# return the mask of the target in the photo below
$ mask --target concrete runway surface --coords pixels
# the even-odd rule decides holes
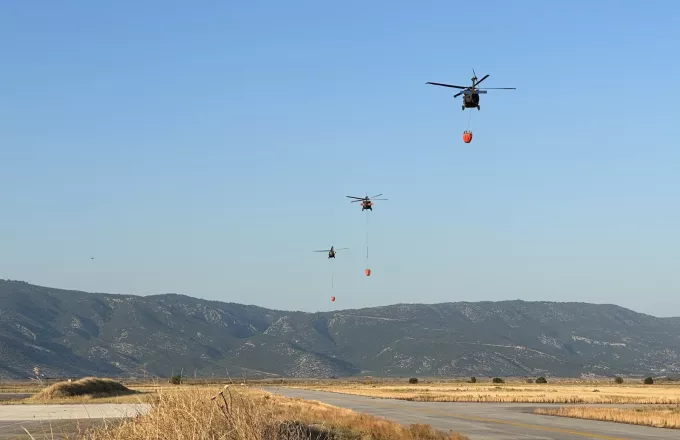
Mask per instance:
[[[532,413],[533,409],[539,407],[558,407],[567,405],[484,403],[416,402],[388,399],[380,399],[345,394],[277,387],[265,387],[265,391],[289,397],[300,397],[383,417],[402,424],[421,423],[430,424],[433,428],[447,431],[452,430],[467,436],[472,440],[554,440],[580,439],[633,440],[641,440],[680,439],[680,430],[639,426],[626,424],[538,415]],[[594,405],[592,406],[623,407],[640,405]]]
[[[62,433],[74,433],[78,431],[78,424],[82,430],[105,420],[114,420],[124,417],[130,417],[148,411],[149,406],[145,404],[57,404],[53,405],[0,405],[0,439],[23,439],[30,438],[23,428],[27,429],[35,439],[52,438],[52,432],[55,438],[61,438]]]

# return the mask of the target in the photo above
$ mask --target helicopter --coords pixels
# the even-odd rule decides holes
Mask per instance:
[[[347,196],[346,197],[353,199],[351,203],[362,201],[362,211],[366,210],[367,209],[372,211],[372,207],[373,203],[372,203],[371,199],[376,200],[389,200],[387,199],[378,199],[375,197],[381,196],[383,194],[382,193],[369,198],[366,193],[366,196],[362,198],[361,197]]]
[[[328,252],[328,259],[335,258],[335,255],[337,251],[342,250],[346,250],[350,248],[344,248],[334,249],[334,247],[332,245],[331,248],[326,250],[316,250],[313,252]]]
[[[463,90],[452,97],[456,98],[462,94],[464,95],[462,108],[463,112],[467,108],[472,108],[476,107],[480,111],[479,99],[480,100],[479,94],[486,94],[488,90],[496,89],[497,90],[503,89],[504,90],[515,90],[516,88],[489,88],[482,90],[476,87],[483,81],[491,75],[487,74],[478,81],[474,70],[473,68],[472,87],[466,87],[455,85],[431,82],[425,83],[433,85],[454,88]]]

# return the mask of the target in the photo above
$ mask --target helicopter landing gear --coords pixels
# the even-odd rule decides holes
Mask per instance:
[[[480,106],[478,104],[477,106],[478,112],[480,110]]]
[[[465,105],[462,105],[462,111],[466,110],[465,109]]]

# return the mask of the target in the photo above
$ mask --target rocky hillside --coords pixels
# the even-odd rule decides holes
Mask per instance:
[[[141,376],[145,373],[166,377],[183,369],[185,374],[203,376],[267,376],[325,377],[361,374],[380,375],[466,376],[551,375],[680,374],[680,318],[656,318],[612,305],[518,301],[398,305],[323,313],[287,312],[237,304],[203,300],[176,294],[141,296],[88,293],[35,286],[23,282],[0,280],[0,377],[26,378],[37,365],[48,376],[80,375]]]

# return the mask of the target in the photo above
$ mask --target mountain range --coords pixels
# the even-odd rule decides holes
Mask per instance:
[[[334,377],[358,375],[387,376],[550,376],[677,375],[680,371],[680,318],[658,318],[613,305],[575,303],[510,301],[490,302],[455,302],[435,304],[401,304],[369,308],[312,313],[272,310],[256,306],[212,301],[176,294],[142,296],[80,292],[32,285],[22,281],[0,280],[0,378],[26,379],[37,365],[46,376],[56,377],[92,375],[115,377],[169,376],[183,371],[185,375],[203,377],[247,376],[252,377]]]

